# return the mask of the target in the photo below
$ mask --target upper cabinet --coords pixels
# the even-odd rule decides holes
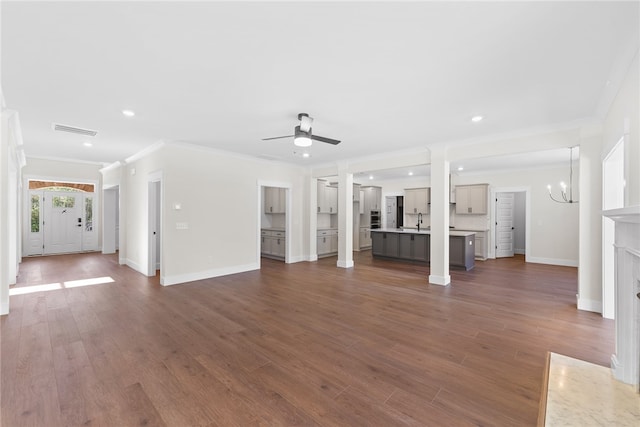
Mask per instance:
[[[415,188],[411,189],[404,189],[404,213],[409,214],[416,214],[420,213],[425,214],[429,212],[430,192],[430,188]]]
[[[352,197],[354,202],[359,202],[360,200],[360,189],[361,185],[359,184],[353,184],[353,195]]]
[[[286,188],[270,187],[265,187],[265,213],[286,213]]]
[[[380,211],[381,209],[382,190],[381,187],[367,186],[369,187],[362,187],[364,198],[364,213],[368,215],[370,211]],[[362,197],[360,203],[363,204]]]
[[[326,181],[318,180],[317,191],[317,195],[318,213],[327,213],[334,214],[338,212],[338,188],[336,187],[326,185]]]
[[[456,199],[456,214],[487,214],[488,210],[488,184],[477,184],[473,185],[459,185],[455,187]]]

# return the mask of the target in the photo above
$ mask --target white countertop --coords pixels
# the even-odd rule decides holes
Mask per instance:
[[[371,229],[371,232],[387,232],[407,234],[425,234],[430,235],[432,231],[428,230],[422,230],[418,231],[417,229],[390,229],[382,228],[380,229]],[[475,232],[471,231],[449,230],[449,235],[456,237],[465,237],[475,235]]]

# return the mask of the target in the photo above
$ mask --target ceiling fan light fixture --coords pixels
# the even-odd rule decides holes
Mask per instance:
[[[312,145],[312,139],[304,135],[299,135],[294,138],[294,145],[295,145],[299,147],[308,147]]]

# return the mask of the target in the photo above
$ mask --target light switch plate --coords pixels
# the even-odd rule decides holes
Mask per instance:
[[[188,223],[184,222],[177,222],[176,225],[176,229],[181,230],[185,230],[189,228],[188,225]]]

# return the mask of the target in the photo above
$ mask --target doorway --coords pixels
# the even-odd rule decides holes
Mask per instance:
[[[119,186],[115,186],[110,188],[104,189],[103,194],[103,225],[102,254],[110,254],[114,253],[118,250],[119,242]]]
[[[386,196],[385,199],[386,213],[385,211],[386,219],[385,226],[389,229],[394,229],[398,227],[397,222],[397,200],[396,196]]]
[[[26,202],[27,206],[26,213],[28,217],[25,223],[25,242],[24,249],[25,255],[47,255],[98,250],[98,237],[95,225],[97,220],[96,211],[96,198],[94,192],[84,192],[69,190],[60,191],[60,185],[57,191],[41,189],[37,190],[29,190]]]
[[[147,276],[154,276],[161,273],[162,266],[162,255],[161,251],[162,247],[162,237],[161,230],[163,229],[162,224],[162,182],[160,174],[153,174],[149,176],[148,187],[148,257]]]
[[[290,196],[291,190],[289,184],[277,183],[259,183],[259,198],[258,202],[259,210],[259,222],[258,259],[267,258],[287,263],[291,262],[290,253],[291,236],[289,231],[291,228],[291,217],[288,213],[291,205]]]
[[[526,255],[528,251],[529,221],[529,188],[497,188],[491,190],[491,200],[493,200],[491,211],[491,226],[489,248],[489,257],[493,258],[512,257],[516,254]]]

